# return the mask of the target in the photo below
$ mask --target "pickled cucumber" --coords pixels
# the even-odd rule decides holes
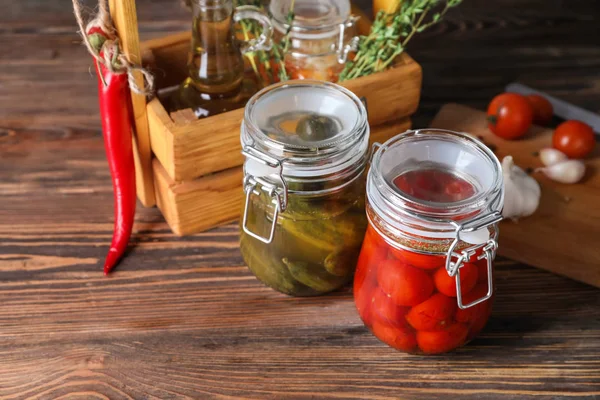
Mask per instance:
[[[353,270],[361,248],[356,248],[344,248],[338,251],[329,254],[325,259],[323,265],[327,272],[333,275],[342,277],[347,275]]]
[[[249,236],[242,232],[241,248],[245,260],[252,272],[267,285],[283,293],[298,296],[316,295],[337,289],[350,280],[354,271],[367,224],[364,206],[364,183],[358,179],[355,184],[350,185],[338,192],[315,196],[306,196],[289,193],[286,211],[279,213],[272,242],[267,244]],[[248,228],[264,236],[268,236],[273,214],[270,199],[260,196],[252,196],[248,221]]]
[[[322,266],[317,265],[301,261],[293,261],[283,258],[282,261],[287,267],[291,275],[299,282],[319,292],[327,292],[335,289],[344,284],[347,278],[332,275],[326,272]]]
[[[240,249],[245,261],[249,268],[256,277],[265,284],[270,287],[281,292],[292,295],[297,294],[300,288],[297,282],[280,260],[276,259],[267,252],[258,252],[257,244],[254,243],[250,244],[250,241],[258,242],[255,239],[243,234],[240,241]]]

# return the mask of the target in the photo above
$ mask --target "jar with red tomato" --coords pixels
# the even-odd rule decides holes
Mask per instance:
[[[484,327],[491,313],[494,289],[492,264],[497,248],[498,225],[503,201],[503,186],[500,162],[483,143],[466,134],[433,129],[405,132],[380,145],[373,155],[367,182],[367,215],[369,223],[359,258],[354,283],[354,297],[359,314],[365,324],[379,340],[401,351],[418,354],[437,354],[454,350],[474,338]]]

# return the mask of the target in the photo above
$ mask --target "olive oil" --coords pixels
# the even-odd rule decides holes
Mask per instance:
[[[234,26],[235,12],[233,8],[232,0],[192,0],[193,21],[191,50],[188,62],[188,76],[172,94],[168,102],[169,112],[190,108],[194,111],[197,117],[205,117],[243,107],[249,98],[258,88],[251,84],[244,84],[244,66],[243,51],[250,51],[249,46],[245,44],[246,49],[242,50],[243,43],[235,38]],[[258,19],[263,22],[266,16],[261,15],[260,10],[244,10],[245,18]],[[261,49],[264,44],[254,44],[254,49]],[[270,31],[266,22],[267,30],[267,36],[270,37]]]

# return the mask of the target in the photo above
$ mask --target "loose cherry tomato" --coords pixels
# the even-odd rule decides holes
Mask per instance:
[[[411,309],[406,316],[406,319],[411,326],[417,330],[432,331],[443,329],[449,325],[457,309],[456,298],[451,298],[440,293],[436,293],[427,300]]]
[[[563,123],[558,126],[553,135],[552,142],[554,148],[564,153],[571,158],[584,158],[592,152],[595,146],[595,136],[592,128],[588,125],[582,122],[574,120],[570,120]]]
[[[402,351],[411,352],[415,350],[417,344],[415,334],[407,325],[401,326],[395,325],[377,318],[375,318],[373,322],[372,330],[375,336],[388,345]]]
[[[433,283],[429,275],[422,270],[405,264],[399,261],[393,260],[385,260],[379,266],[377,275],[379,286],[397,305],[406,306],[413,306],[422,302],[428,298],[433,290]]]
[[[439,268],[445,265],[445,257],[432,255],[421,254],[407,250],[390,247],[390,254],[395,258],[416,267],[423,269],[434,269]]]
[[[438,331],[417,331],[417,342],[420,349],[427,354],[437,354],[446,352],[454,349],[463,344],[467,336],[468,330],[465,324],[456,323],[449,326],[444,330]]]
[[[406,307],[399,306],[391,299],[392,298],[380,289],[377,289],[373,295],[372,304],[372,310],[384,319],[393,324],[404,323],[404,317],[410,309]]]
[[[455,277],[450,277],[445,268],[440,268],[435,272],[434,277],[435,286],[439,292],[451,297],[456,297],[457,295]],[[477,282],[478,274],[477,265],[470,263],[465,263],[460,269],[461,294],[465,295],[474,288]],[[458,272],[456,276],[458,276]]]
[[[504,93],[495,97],[488,106],[487,115],[489,129],[498,136],[505,139],[511,140],[519,138],[525,135],[532,123],[533,117],[533,110],[531,105],[527,99],[523,96],[515,93]]]
[[[547,126],[552,120],[554,113],[552,104],[544,97],[536,94],[532,94],[527,96],[526,97],[530,104],[533,110],[533,123],[543,126]]]

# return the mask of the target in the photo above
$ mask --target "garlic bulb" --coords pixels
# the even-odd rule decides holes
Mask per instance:
[[[504,218],[509,218],[516,220],[521,217],[525,217],[533,214],[538,207],[541,194],[541,190],[538,182],[514,163],[512,156],[505,156],[502,162],[504,185],[504,205],[502,213]]]
[[[568,160],[567,155],[560,151],[556,149],[552,148],[545,148],[539,151],[539,156],[541,161],[545,166],[549,166]]]
[[[548,177],[553,180],[562,183],[575,183],[581,180],[585,174],[585,164],[579,160],[568,160],[542,168],[536,169],[536,172],[541,171]]]

